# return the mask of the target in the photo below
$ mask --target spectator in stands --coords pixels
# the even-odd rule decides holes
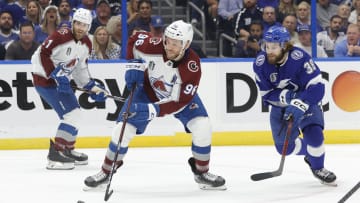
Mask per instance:
[[[303,24],[310,25],[311,23],[311,17],[310,8],[310,4],[305,1],[303,1],[299,3],[297,9],[297,16],[298,24]]]
[[[8,43],[13,41],[14,40],[18,40],[19,38],[18,34],[12,29],[13,27],[13,19],[11,13],[5,10],[0,12],[0,43],[5,46],[6,49],[8,44]]]
[[[32,23],[33,22],[27,21],[20,25],[20,33],[19,35],[20,39],[11,43],[7,49],[5,59],[8,60],[30,60],[33,54],[39,45],[38,43],[34,41],[35,34],[34,31],[34,27]]]
[[[109,2],[111,10],[111,16],[120,15],[121,15],[121,1],[117,0],[109,0]]]
[[[216,19],[218,15],[218,0],[206,0],[207,6],[207,11],[210,16],[212,19]]]
[[[112,16],[108,22],[106,26],[106,28],[113,42],[117,44],[121,47],[122,39],[122,27],[121,16]]]
[[[72,18],[72,8],[70,3],[69,0],[60,0],[58,6],[58,10],[60,18],[60,22],[71,22]]]
[[[360,26],[360,13],[357,18],[357,23],[356,24]]]
[[[42,9],[43,10],[44,10],[50,5],[51,1],[52,0],[38,0],[39,3]]]
[[[330,0],[317,0],[316,7],[316,17],[322,28],[323,29],[324,29],[330,25],[329,20],[331,17],[332,16],[337,13],[338,7],[337,5],[330,3]]]
[[[76,7],[79,8],[84,8],[90,11],[93,19],[94,18],[96,17],[96,9],[95,11],[96,3],[95,5],[96,1],[97,0],[81,0],[81,3]]]
[[[152,4],[151,0],[140,0],[138,3],[139,18],[135,19],[133,22],[128,25],[128,34],[129,36],[132,35],[134,30],[142,30],[150,32],[150,27],[152,11]]]
[[[296,15],[296,8],[295,4],[293,0],[280,0],[279,5],[276,9],[276,13],[277,21],[279,22],[283,22],[285,17],[289,15]]]
[[[297,30],[297,19],[295,15],[290,14],[286,16],[285,17],[282,23],[282,26],[286,28],[290,34],[291,38],[291,42],[294,44],[299,42]]]
[[[27,20],[32,22],[34,26],[37,25],[39,25],[41,23],[42,13],[42,9],[38,1],[34,0],[30,0],[27,5],[26,10],[26,16]]]
[[[359,57],[360,55],[360,27],[356,24],[350,24],[347,31],[346,35],[346,39],[340,42],[335,45],[334,54],[335,57]]]
[[[131,0],[127,2],[127,12],[128,16],[127,20],[127,24],[130,24],[131,23],[139,17],[138,6],[138,4],[139,0]]]
[[[297,28],[299,39],[300,43],[293,44],[295,45],[293,46],[299,47],[306,51],[311,57],[312,55],[311,36],[311,30],[309,25],[305,24],[301,25],[300,23]],[[319,45],[317,45],[317,57],[326,58],[328,57],[323,47]]]
[[[255,58],[257,54],[261,51],[261,47],[263,32],[264,32],[263,23],[259,21],[253,21],[250,26],[250,35],[247,41],[243,40],[239,40],[236,46],[235,57],[246,58]]]
[[[250,35],[249,31],[250,29],[250,24],[254,21],[261,21],[262,19],[262,13],[261,9],[257,7],[257,0],[244,0],[244,8],[242,8],[236,17],[235,22],[235,27],[234,32],[237,38],[241,40],[247,40],[247,39]]]
[[[356,24],[357,22],[357,17],[360,13],[360,0],[353,0],[352,6],[354,9],[350,14],[349,19],[348,19],[350,23]]]
[[[35,26],[35,41],[39,43],[40,44],[50,35],[55,31],[56,31],[60,23],[60,18],[57,7],[53,5],[50,5],[45,9],[43,13],[42,22],[39,26]]]
[[[115,43],[113,43],[111,38],[109,34],[104,26],[100,26],[95,30],[92,44],[93,42],[93,48],[90,55],[89,59],[98,59],[96,60],[103,59],[120,59],[120,46]]]
[[[233,38],[235,37],[234,28],[234,18],[239,11],[240,11],[243,6],[243,0],[219,0],[218,13],[219,17],[220,15],[219,21],[219,25],[218,29],[220,34],[223,33]],[[232,44],[233,43],[228,40],[224,39],[223,44],[223,52],[222,54],[227,57],[231,57],[233,56],[232,49]]]
[[[153,36],[158,37],[162,37],[163,33],[164,24],[163,20],[161,16],[152,16],[150,27],[150,32],[151,32]]]
[[[350,23],[348,19],[349,19],[351,10],[350,6],[346,4],[341,4],[338,6],[337,15],[339,15],[342,19],[341,28],[340,30],[345,33],[346,33],[347,28]]]
[[[266,32],[268,28],[275,25],[280,26],[282,24],[276,21],[275,8],[271,6],[265,6],[263,9],[262,19],[263,21],[263,28],[264,32]]]
[[[317,34],[317,44],[323,47],[329,57],[333,57],[334,55],[334,49],[336,44],[342,41],[346,38],[345,33],[341,32],[341,28],[342,18],[338,15],[333,15],[330,20],[330,26],[325,29],[325,30],[318,33]]]
[[[13,22],[13,29],[17,30],[18,32],[21,23],[25,21],[26,20],[26,16],[25,12],[26,8],[26,4],[22,3],[25,1],[20,1],[21,2],[14,0],[7,0],[7,4],[0,10],[5,11],[11,13]]]
[[[96,8],[96,18],[93,19],[89,33],[92,34],[94,33],[97,27],[102,26],[106,26],[111,16],[111,9],[108,0],[98,0]]]
[[[279,5],[279,0],[258,0],[257,2],[257,6],[260,8],[265,8],[266,6],[270,6],[274,8],[277,8]]]

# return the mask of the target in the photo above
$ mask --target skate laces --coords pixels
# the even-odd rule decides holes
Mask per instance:
[[[99,180],[106,179],[108,175],[109,174],[107,174],[102,171],[101,171],[96,174],[92,176],[95,180]]]
[[[326,178],[330,175],[332,174],[332,172],[327,170],[328,169],[323,168],[322,169],[316,170],[315,169],[315,173],[319,176]]]

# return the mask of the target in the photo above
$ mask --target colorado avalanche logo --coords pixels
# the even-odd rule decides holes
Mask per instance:
[[[197,72],[199,70],[199,66],[197,65],[195,61],[189,61],[188,66],[189,71],[193,72]]]
[[[173,83],[167,83],[164,78],[164,76],[162,76],[158,78],[152,77],[150,78],[150,82],[153,89],[156,94],[156,95],[160,100],[166,98],[170,97],[172,88],[173,87]],[[173,82],[174,80],[174,76],[176,81],[176,75],[174,75],[173,79],[170,81]]]
[[[256,62],[255,62],[257,66],[259,66],[263,65],[265,60],[265,56],[264,55],[260,55],[256,58]]]

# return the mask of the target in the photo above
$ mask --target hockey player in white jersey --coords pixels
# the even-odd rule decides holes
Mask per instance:
[[[72,29],[61,29],[55,32],[46,39],[33,55],[31,60],[33,67],[33,82],[36,90],[39,94],[56,112],[60,120],[54,141],[50,140],[47,169],[72,169],[77,165],[83,165],[88,163],[88,156],[83,153],[75,152],[74,147],[78,130],[78,122],[81,114],[79,104],[70,84],[71,77],[78,86],[92,92],[90,96],[94,101],[104,101],[106,97],[107,93],[103,86],[95,82],[90,76],[88,69],[88,57],[92,47],[91,42],[87,35],[91,25],[92,20],[91,13],[86,9],[79,8],[74,14],[72,21]]]
[[[114,160],[115,154],[120,153],[115,163],[119,168],[123,163],[123,159],[127,152],[130,140],[137,134],[142,134],[145,130],[149,122],[156,117],[160,117],[168,115],[172,115],[182,123],[186,131],[192,134],[192,151],[193,157],[189,158],[188,162],[194,175],[195,180],[199,185],[201,189],[211,189],[222,190],[226,189],[225,184],[225,179],[220,176],[209,173],[209,166],[211,146],[211,127],[207,112],[197,92],[201,76],[201,71],[200,60],[197,54],[189,47],[193,37],[193,30],[191,25],[180,20],[174,22],[167,27],[162,38],[152,36],[150,32],[139,32],[130,37],[127,48],[127,59],[138,59],[136,62],[144,61],[144,63],[129,63],[126,67],[125,79],[129,90],[136,84],[136,87],[130,109],[130,117],[128,118],[119,151],[117,146],[123,122],[123,114],[127,106],[128,100],[123,106],[118,118],[117,123],[113,131],[112,138],[106,153],[105,159],[102,165],[100,172],[85,179],[85,185],[91,188],[96,188],[109,182],[109,176]]]

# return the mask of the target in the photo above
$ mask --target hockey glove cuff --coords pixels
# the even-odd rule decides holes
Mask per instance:
[[[50,75],[50,78],[54,79],[57,85],[57,91],[60,93],[70,94],[74,92],[73,91],[70,85],[70,82],[67,75],[68,75],[67,71],[68,70],[64,68],[65,64],[62,64],[62,63],[52,71]]]
[[[126,67],[125,79],[127,88],[130,90],[131,90],[133,85],[136,84],[139,86],[142,86],[144,79],[144,75],[145,65],[144,65],[142,60],[136,59],[132,60],[130,60],[128,64],[124,67]]]
[[[90,96],[94,101],[101,102],[105,101],[108,95],[109,95],[108,91],[106,91],[104,86],[100,84],[95,82],[94,80],[90,80],[88,84],[86,84],[83,88],[90,92],[91,92]]]
[[[292,101],[291,99],[290,105],[287,107],[286,108],[283,118],[285,120],[289,120],[292,116],[294,124],[297,125],[299,124],[303,116],[308,109],[309,107],[309,105],[299,99],[293,99]]]

